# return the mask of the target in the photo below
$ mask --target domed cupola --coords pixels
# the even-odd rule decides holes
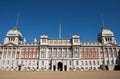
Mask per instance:
[[[22,41],[22,36],[21,32],[20,32],[18,27],[15,27],[13,28],[7,32],[6,36],[4,40],[4,44],[11,43],[9,42],[16,44],[20,44]]]
[[[116,43],[116,39],[115,41],[114,33],[109,29],[105,27],[102,27],[101,31],[98,35],[98,41],[104,44],[111,43],[117,44]]]
[[[18,36],[22,37],[22,36],[21,32],[20,32],[18,27],[14,27],[14,28],[8,31],[6,36]]]

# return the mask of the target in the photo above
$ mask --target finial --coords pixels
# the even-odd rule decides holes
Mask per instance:
[[[24,36],[24,43],[26,43],[26,38]]]
[[[35,44],[37,41],[37,39],[35,37],[34,40]]]

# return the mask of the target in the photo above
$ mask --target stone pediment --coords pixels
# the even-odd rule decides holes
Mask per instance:
[[[4,46],[17,46],[17,45],[10,42],[11,43],[4,44]]]
[[[116,46],[116,44],[110,43],[106,44],[103,46]]]

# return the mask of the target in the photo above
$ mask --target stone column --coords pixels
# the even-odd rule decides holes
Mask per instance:
[[[56,70],[57,72],[58,69],[57,62],[55,62]]]
[[[104,60],[104,65],[106,65],[106,56],[105,52],[106,54],[104,47],[103,50],[104,59],[103,62]]]
[[[19,50],[19,64],[22,65],[21,61],[22,49],[21,47]],[[31,52],[30,51],[30,53],[31,53]]]
[[[3,59],[4,53],[4,46],[3,48],[1,56],[1,59]],[[1,60],[1,62],[2,62],[2,61]]]
[[[67,56],[66,56],[68,59],[68,48],[66,48],[66,52]]]
[[[8,57],[7,59],[8,55],[8,50],[10,49],[7,48],[6,58],[5,56],[6,60],[5,58],[5,67],[7,67]]]
[[[51,71],[53,71],[53,62],[51,58]]]
[[[62,69],[63,67],[62,71],[65,71],[64,63],[64,59],[62,62]]]
[[[58,48],[56,48],[56,55],[57,53],[56,57],[57,59],[58,55]]]
[[[13,49],[11,49],[11,58],[10,56],[11,61],[11,65],[14,69],[14,63],[12,66],[13,61],[11,60],[13,60],[12,55]]]
[[[11,56],[10,59],[12,59],[12,53],[13,49],[11,49],[10,52],[11,53],[10,56]]]
[[[113,65],[115,65],[115,61],[113,60],[115,60],[114,53],[114,49],[112,47],[112,57]]]
[[[6,57],[4,58],[9,59],[7,58],[8,56],[8,49],[9,51],[8,47],[7,50]]]
[[[98,49],[99,57],[99,65],[101,65],[102,64],[101,59],[101,54],[99,46],[97,49]]]
[[[110,49],[108,48],[107,47],[108,51],[108,63],[109,61],[108,65],[110,65],[111,64],[110,59],[110,52],[109,54]]]
[[[16,58],[17,52],[17,48],[15,48],[15,60]]]
[[[48,58],[48,52],[49,50],[46,46],[46,58]]]
[[[51,48],[51,59],[53,56],[53,48]]]

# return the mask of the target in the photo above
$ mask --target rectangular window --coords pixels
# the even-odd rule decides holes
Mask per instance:
[[[7,51],[4,51],[3,58],[6,58]]]
[[[79,56],[79,48],[75,48],[74,51],[74,55],[77,59]]]
[[[68,50],[69,58],[72,58],[72,51],[70,49]]]
[[[91,61],[89,61],[89,65],[92,65]]]
[[[30,57],[29,56],[28,51],[26,51],[26,58]]]
[[[99,65],[99,61],[97,61],[97,65]]]
[[[85,65],[88,65],[87,61],[85,61]]]
[[[54,57],[57,57],[57,49],[55,47],[53,50]]]
[[[24,50],[23,48],[21,54],[22,52],[22,58],[24,58]]]
[[[5,65],[5,60],[2,61],[3,65]]]
[[[52,56],[52,50],[53,49],[49,48],[48,55],[49,58],[53,57]]]
[[[37,59],[38,55],[38,49],[36,48],[35,56]]]
[[[106,62],[108,66],[109,62],[109,61],[107,60]]]
[[[88,54],[88,58],[91,58],[91,55],[89,51]]]
[[[45,52],[46,54],[46,50],[47,49],[43,48],[41,50],[41,57],[44,58],[46,57]]]
[[[82,67],[84,64],[84,62],[82,60],[81,63]]]
[[[41,50],[41,57],[44,58],[45,58],[45,54],[44,56],[45,52],[44,50]]]
[[[67,57],[67,49],[63,49],[63,53],[64,57]]]
[[[76,65],[79,65],[79,63],[80,62],[76,61]]]
[[[99,52],[97,52],[96,55],[97,58],[99,58]]]
[[[29,56],[28,54],[29,57],[27,58],[32,58],[32,51],[30,47],[28,52]]]
[[[58,57],[62,57],[62,49],[60,49],[62,48],[58,49]]]
[[[111,64],[113,65],[114,64],[114,60],[111,60]]]
[[[10,63],[9,59],[7,62],[7,65],[11,64]]]
[[[93,61],[93,65],[96,65],[95,62],[96,61]]]
[[[11,51],[8,51],[7,59],[8,58],[12,57],[11,56]]]
[[[44,65],[44,60],[42,60],[42,65]]]
[[[17,54],[17,58],[19,58],[20,53],[18,51]]]
[[[72,63],[73,62],[69,61],[69,65],[72,65]]]
[[[12,58],[15,58],[15,51],[13,51],[12,54]]]
[[[84,58],[87,58],[87,53],[85,51],[84,55]]]
[[[32,58],[32,50],[31,48],[29,52],[30,58]]]

